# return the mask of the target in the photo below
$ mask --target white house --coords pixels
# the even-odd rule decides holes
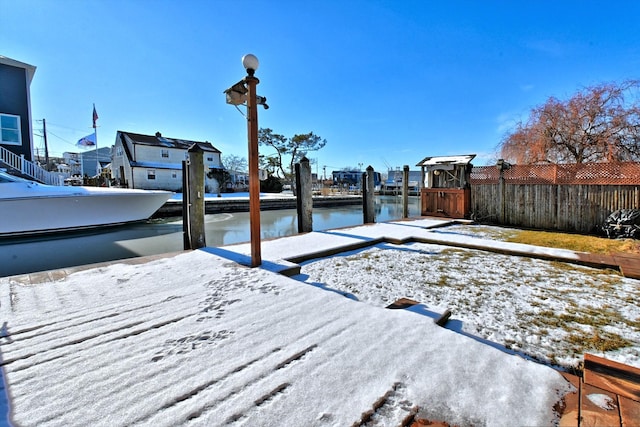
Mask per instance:
[[[238,171],[232,170],[226,170],[229,174],[229,182],[226,183],[227,191],[237,191],[244,192],[248,191],[249,185],[249,176],[247,172]]]
[[[220,173],[223,168],[221,161],[221,152],[208,142],[202,142],[163,137],[159,131],[154,136],[137,134],[129,132],[118,131],[116,137],[111,165],[113,178],[122,186],[130,188],[145,189],[158,189],[176,191],[182,191],[182,161],[188,158],[187,150],[196,143],[203,152],[203,159],[205,170],[205,191],[214,193],[219,191],[219,184],[216,177],[220,177]]]

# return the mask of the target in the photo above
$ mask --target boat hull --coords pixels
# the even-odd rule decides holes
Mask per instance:
[[[153,191],[90,187],[56,187],[30,183],[15,183],[3,184],[0,199],[0,237],[39,234],[113,225],[146,220],[168,200],[173,193],[164,191]]]

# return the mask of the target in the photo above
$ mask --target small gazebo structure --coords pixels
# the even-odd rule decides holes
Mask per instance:
[[[452,218],[469,218],[471,211],[471,201],[470,178],[472,167],[471,163],[476,154],[466,155],[431,157],[426,157],[415,166],[421,166],[421,215],[426,216],[440,216]]]

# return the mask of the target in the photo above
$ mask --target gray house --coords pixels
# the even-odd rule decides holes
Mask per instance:
[[[18,156],[24,156],[25,160],[33,161],[33,148],[31,120],[30,85],[37,67],[5,57],[0,55],[0,146]]]
[[[112,160],[112,147],[101,147],[101,148],[83,152],[64,152],[63,155],[64,162],[69,166],[71,175],[94,177],[99,173],[98,166],[99,163],[100,170],[110,164]]]
[[[221,152],[208,142],[202,142],[164,137],[159,131],[154,135],[143,135],[130,132],[118,131],[113,149],[111,168],[112,177],[122,186],[130,188],[143,189],[156,189],[176,191],[182,191],[182,161],[188,158],[187,150],[195,143],[204,151],[203,159],[205,172],[205,191],[212,193],[218,192],[220,188],[218,179],[223,168],[221,161]]]

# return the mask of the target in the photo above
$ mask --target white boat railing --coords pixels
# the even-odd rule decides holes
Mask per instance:
[[[4,164],[8,167],[44,184],[55,185],[63,185],[63,180],[60,174],[54,173],[47,171],[38,165],[38,164],[25,159],[23,155],[18,155],[0,146],[0,165]]]

